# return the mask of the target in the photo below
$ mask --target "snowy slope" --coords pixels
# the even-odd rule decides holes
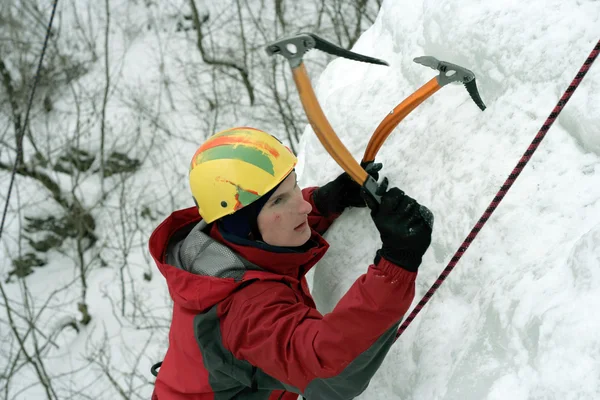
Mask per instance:
[[[362,398],[369,399],[591,399],[600,398],[600,251],[600,62],[596,62],[509,193],[440,290],[400,338]],[[415,57],[427,55],[463,66],[475,72],[480,92],[489,109],[481,113],[460,84],[444,87],[399,125],[383,147],[376,160],[384,163],[384,176],[434,212],[436,218],[432,244],[423,261],[418,278],[416,304],[438,276],[499,189],[600,37],[600,2],[551,0],[491,2],[473,0],[461,1],[385,1],[376,23],[360,39],[352,50],[389,61],[390,68],[336,59],[314,83],[322,106],[333,127],[356,159],[360,159],[373,130],[393,107],[435,75],[435,71],[412,62]],[[325,236],[332,246],[313,274],[314,294],[321,312],[329,312],[352,283],[366,269],[381,242],[366,209],[346,212]],[[301,141],[301,184],[322,184],[341,172],[325,151],[309,127]]]

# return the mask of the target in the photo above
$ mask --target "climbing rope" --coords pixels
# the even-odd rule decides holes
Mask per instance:
[[[506,180],[486,210],[456,252],[449,263],[435,282],[402,324],[397,332],[396,339],[401,335],[431,298],[435,292],[449,275],[487,221],[503,199],[534,153],[552,125],[581,82],[600,52],[600,39],[586,60],[574,79],[561,98],[523,155],[521,159]]]

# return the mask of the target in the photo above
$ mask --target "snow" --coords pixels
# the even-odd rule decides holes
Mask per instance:
[[[600,399],[600,251],[600,61],[596,61],[519,178],[444,284],[396,343],[361,399]],[[317,96],[333,128],[356,159],[361,159],[371,133],[392,108],[437,74],[433,70],[413,62],[413,58],[426,55],[463,66],[475,73],[480,94],[488,108],[481,113],[461,84],[443,87],[399,124],[376,157],[390,181],[433,211],[435,218],[433,240],[419,271],[415,305],[432,285],[497,192],[600,37],[600,3],[596,0],[544,0],[491,2],[480,0],[385,0],[375,24],[362,35],[352,51],[387,60],[389,68],[336,58],[313,81]],[[105,363],[124,388],[143,398],[151,397],[149,367],[164,357],[171,311],[168,291],[147,253],[146,240],[161,217],[190,204],[186,178],[188,161],[198,144],[196,130],[204,124],[189,98],[209,91],[211,76],[198,76],[198,87],[189,87],[184,66],[199,62],[199,55],[184,42],[170,39],[168,28],[140,33],[137,21],[145,15],[133,2],[115,2],[111,40],[111,69],[119,86],[111,94],[107,122],[110,134],[119,138],[119,150],[131,150],[146,160],[138,176],[129,182],[126,194],[110,198],[95,215],[106,251],[99,255],[111,268],[96,268],[88,275],[87,301],[94,319],[78,333],[66,327],[44,353],[46,367],[61,394],[83,391],[86,396],[101,399],[119,396],[99,365],[88,366],[90,359]],[[332,248],[308,277],[320,312],[328,313],[357,277],[364,273],[380,243],[367,209],[346,211],[325,235]],[[74,254],[49,254],[49,264],[26,279],[29,292],[45,295],[30,299],[40,310],[53,290],[68,285],[48,300],[50,312],[38,314],[38,323],[58,327],[67,320],[81,318],[74,305],[81,296]],[[301,186],[322,184],[342,173],[308,126],[300,142],[298,173]],[[36,399],[47,398],[32,368],[22,368],[10,385],[17,398]],[[73,89],[82,96],[102,98],[104,66],[101,58]],[[181,11],[172,3],[145,17],[157,26]],[[7,218],[4,252],[17,241],[18,217]],[[98,181],[90,178],[78,187],[92,205],[99,195]],[[155,108],[137,114],[124,106],[136,99],[154,103]],[[145,205],[151,208],[153,217],[122,228],[130,215],[139,215]],[[15,189],[20,199],[37,198],[25,181]],[[22,286],[8,283],[5,287],[12,299],[21,299]],[[3,315],[0,319],[0,344],[5,345],[9,331]],[[98,130],[98,123],[87,106],[81,118]],[[110,263],[112,253],[129,262],[127,269]],[[76,121],[50,121],[69,133]],[[246,125],[251,117],[232,115],[232,124]],[[65,5],[60,21],[65,23],[75,11]],[[102,23],[90,28],[103,44]],[[72,103],[64,98],[56,107],[70,110]],[[103,18],[103,4],[93,5],[94,13]],[[159,150],[145,152],[153,140],[159,142]],[[166,132],[191,132],[184,137],[160,134]],[[0,354],[14,354],[18,348],[2,348]],[[149,283],[141,278],[144,272],[155,276]],[[127,369],[135,368],[140,376],[128,376]],[[169,82],[161,81],[161,71],[166,71]],[[123,292],[129,296],[126,304],[120,302]],[[95,139],[87,144],[93,149],[99,146]],[[39,206],[53,209],[46,201]]]
[[[594,316],[600,304],[600,184],[599,133],[600,125],[600,71],[594,65],[549,132],[533,158],[447,280],[396,343],[362,398],[369,399],[523,399],[546,398],[591,399],[600,398],[600,351],[599,320]],[[420,268],[415,305],[440,274],[520,158],[600,37],[600,2],[535,1],[531,2],[437,2],[385,1],[376,22],[356,44],[353,50],[389,61],[389,68],[338,59],[332,62],[318,79],[317,95],[335,130],[356,159],[361,159],[370,134],[393,107],[435,75],[434,71],[412,62],[413,58],[427,54],[474,71],[481,96],[488,108],[481,113],[460,85],[445,86],[402,121],[385,143],[377,158],[391,182],[432,210],[436,218],[432,244]],[[328,312],[371,261],[380,243],[367,211],[358,209],[345,213],[325,235],[332,247],[312,275],[312,285],[319,310]],[[323,184],[341,172],[328,156],[309,127],[302,141],[301,157],[305,158],[300,184]]]

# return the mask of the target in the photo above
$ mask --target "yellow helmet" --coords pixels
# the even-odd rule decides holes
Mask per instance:
[[[271,190],[286,178],[296,165],[297,159],[290,149],[273,136],[260,130],[247,127],[236,127],[218,133],[210,137],[195,153],[191,162],[189,176],[191,191],[201,216],[208,223],[230,214],[250,204]]]

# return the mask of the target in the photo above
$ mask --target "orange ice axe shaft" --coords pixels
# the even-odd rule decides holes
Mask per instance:
[[[417,107],[444,86],[453,82],[462,82],[473,100],[479,108],[483,111],[486,107],[481,99],[476,85],[475,74],[471,71],[463,67],[428,56],[415,58],[414,61],[418,63],[440,71],[439,75],[433,78],[399,104],[383,119],[374,132],[367,146],[362,161],[364,164],[374,162],[376,156],[385,141],[399,123]]]
[[[341,141],[331,126],[325,115],[315,94],[305,67],[302,60],[303,55],[308,51],[314,48],[332,54],[359,61],[382,65],[388,65],[385,61],[352,52],[339,47],[313,34],[303,34],[279,40],[268,45],[266,50],[269,55],[281,54],[289,61],[299,96],[308,119],[315,133],[326,150],[350,177],[362,186],[367,195],[379,205],[381,201],[381,196],[377,194],[378,184],[376,180],[366,172],[354,158]]]

